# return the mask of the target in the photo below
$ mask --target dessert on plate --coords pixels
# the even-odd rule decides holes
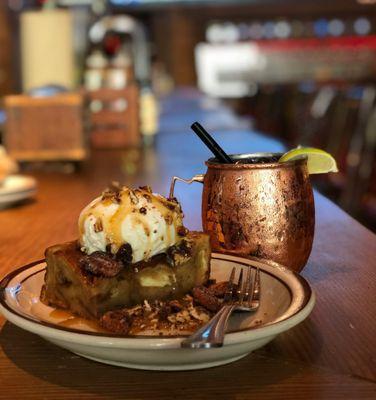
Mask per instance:
[[[219,306],[224,286],[210,281],[210,245],[208,235],[200,232],[190,232],[184,227],[182,210],[176,199],[168,199],[153,193],[149,187],[133,189],[114,184],[82,210],[79,219],[79,236],[78,240],[49,247],[45,252],[47,269],[40,299],[47,305],[69,310],[77,316],[97,320],[102,327],[113,332],[127,334],[189,334],[209,319]]]

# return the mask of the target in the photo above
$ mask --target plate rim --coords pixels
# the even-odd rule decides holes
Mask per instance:
[[[37,186],[37,181],[33,176],[21,174],[11,174],[5,178],[2,184],[1,186],[0,184],[0,196],[4,196],[12,194],[19,193],[36,190]],[[17,188],[18,187],[12,188],[1,187],[8,180],[13,178],[14,180],[14,178],[18,180],[23,181],[27,183],[27,187]]]
[[[49,322],[34,319],[18,312],[9,305],[5,297],[7,287],[10,281],[23,272],[45,262],[45,259],[40,259],[17,268],[3,277],[0,282],[0,310],[6,319],[22,328],[46,338],[67,341],[87,345],[98,345],[102,347],[117,347],[131,343],[133,348],[143,349],[148,348],[168,348],[180,347],[180,341],[184,339],[187,335],[171,336],[136,336],[113,334],[105,332],[90,332],[57,325]],[[306,318],[314,307],[316,296],[306,279],[299,274],[273,261],[255,257],[246,258],[227,254],[213,252],[211,257],[221,260],[233,261],[244,266],[250,266],[252,261],[276,268],[283,273],[292,276],[300,286],[304,295],[302,303],[292,314],[283,319],[272,323],[241,330],[225,333],[225,344],[240,343],[270,336],[274,336],[288,329],[287,325],[294,326]],[[268,271],[264,271],[285,284],[291,290],[290,286],[283,280]],[[40,273],[45,267],[35,272]],[[133,346],[137,343],[143,346]],[[252,338],[246,338],[251,334]]]

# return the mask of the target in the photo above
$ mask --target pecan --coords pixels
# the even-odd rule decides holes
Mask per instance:
[[[199,304],[203,306],[207,309],[214,312],[218,311],[221,305],[218,299],[209,292],[208,289],[203,286],[200,286],[193,288],[192,292],[194,300]]]
[[[178,300],[173,300],[168,303],[168,304],[171,309],[171,312],[176,313],[182,310],[183,306],[180,304]]]
[[[95,276],[108,277],[114,277],[120,272],[123,267],[122,263],[114,259],[108,254],[103,252],[97,251],[90,255],[86,255],[80,258],[79,263],[80,267],[86,272],[91,274]]]
[[[129,192],[129,196],[132,204],[138,204],[139,200],[137,196],[134,191],[130,189]]]
[[[132,318],[126,310],[117,310],[115,311],[110,311],[104,314],[99,320],[100,325],[107,330],[115,333],[126,334],[128,333],[131,327],[132,323]]]
[[[120,261],[124,264],[126,265],[131,263],[133,258],[132,252],[133,253],[131,245],[128,243],[124,243],[126,244],[121,245],[116,254],[116,259]]]
[[[163,305],[158,312],[158,315],[161,320],[167,320],[169,315],[171,314],[171,307],[167,306],[169,305]]]
[[[166,252],[167,257],[167,261],[170,265],[174,266],[183,262],[186,258],[190,257],[191,253],[191,245],[188,241],[184,240],[183,240],[177,245],[170,246]]]
[[[147,186],[140,186],[139,189],[140,189],[147,192],[152,193],[152,190],[150,186],[146,185]],[[144,195],[145,197],[146,199],[146,195]]]
[[[171,202],[167,203],[166,201],[166,204],[165,204],[168,209],[172,211],[174,211],[176,209],[177,205],[178,204],[169,203]]]
[[[96,233],[104,231],[103,230],[103,226],[102,221],[99,217],[94,224],[94,230]]]
[[[147,213],[147,209],[145,207],[141,207],[139,210],[140,213],[145,215]]]
[[[173,217],[169,214],[167,215],[165,215],[164,218],[167,224],[167,225],[171,225],[173,221]]]
[[[110,186],[102,193],[102,198],[103,200],[107,199],[111,199],[111,200],[116,202],[119,203],[121,202],[121,193],[122,189],[119,183],[117,182],[112,182]]]
[[[143,196],[147,201],[148,202],[150,203],[152,200],[151,196],[148,194],[143,194]]]
[[[215,283],[209,286],[208,288],[208,292],[212,295],[218,297],[224,297],[228,284],[228,282],[226,281],[222,281],[224,282]]]

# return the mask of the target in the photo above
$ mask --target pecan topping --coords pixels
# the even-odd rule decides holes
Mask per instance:
[[[161,307],[158,312],[158,315],[161,320],[168,320],[168,317],[171,313],[171,308],[170,306],[166,304]]]
[[[130,189],[129,192],[130,199],[132,204],[138,204],[139,200],[137,196],[134,191]]]
[[[143,196],[147,201],[148,202],[150,203],[152,200],[151,196],[147,194],[143,194]]]
[[[104,277],[114,277],[120,272],[123,267],[122,263],[114,259],[108,254],[103,252],[98,251],[88,255],[83,256],[79,261],[79,264],[82,269],[87,272],[95,276]]]
[[[224,282],[215,283],[209,286],[208,291],[211,294],[217,297],[224,297],[228,284],[228,282]]]
[[[128,243],[124,243],[126,244],[121,245],[116,254],[116,259],[120,261],[124,264],[126,265],[131,263],[133,258],[132,253],[133,253],[131,245]]]
[[[140,213],[145,215],[147,213],[147,209],[145,207],[141,207],[139,210]]]
[[[112,332],[124,334],[128,333],[132,323],[132,319],[128,312],[124,310],[111,311],[107,312],[100,318],[99,322],[102,327]]]
[[[144,186],[140,186],[139,189],[146,191],[150,193],[152,193],[152,190],[150,186],[146,185]],[[145,194],[144,196],[146,196]]]
[[[164,218],[167,224],[170,225],[172,224],[173,220],[172,216],[169,214],[165,216],[164,217]]]
[[[181,311],[183,307],[181,303],[177,300],[173,300],[169,302],[169,305],[171,309],[171,312],[176,312],[174,313]]]
[[[102,200],[109,199],[118,203],[122,202],[121,201],[121,194],[122,188],[118,182],[112,182],[110,186],[106,189],[104,191],[102,194]]]
[[[202,306],[193,304],[194,299],[190,295],[186,295],[178,300],[156,300],[149,303],[147,300],[142,303],[131,308],[125,308],[120,310],[108,311],[101,317],[100,322],[101,326],[110,331],[125,334],[138,334],[146,330],[153,330],[160,334],[164,331],[175,334],[178,331],[188,331],[192,332],[198,328],[201,324],[208,321],[213,312]]]
[[[97,219],[94,225],[94,230],[96,233],[104,231],[103,230],[103,226],[102,221],[101,219]]]
[[[176,204],[166,203],[166,207],[172,211],[173,211],[175,210],[177,206]]]
[[[207,309],[214,312],[218,311],[220,307],[220,302],[215,296],[210,293],[208,289],[203,286],[198,286],[200,287],[195,287],[192,291],[193,297],[195,301],[199,304],[203,306]]]
[[[183,239],[178,245],[174,245],[169,247],[166,252],[167,257],[167,261],[170,265],[174,266],[178,264],[180,259],[181,262],[185,259],[191,255],[191,246],[189,242],[187,240]]]

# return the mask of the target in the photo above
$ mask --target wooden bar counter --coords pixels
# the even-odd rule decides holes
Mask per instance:
[[[376,399],[376,236],[358,223],[323,196],[316,193],[316,230],[313,251],[302,275],[309,281],[316,293],[317,303],[311,315],[302,323],[250,355],[232,364],[205,370],[182,372],[153,372],[114,367],[87,360],[57,347],[34,335],[22,330],[0,317],[0,398],[5,399],[235,399]],[[199,119],[210,130],[217,132],[216,138],[230,152],[281,151],[282,145],[239,125],[236,129],[218,130],[215,124],[223,126],[233,117],[220,107],[209,111],[202,111],[200,100],[188,92],[183,102],[165,101],[160,131],[155,147],[142,150],[100,151],[92,153],[90,160],[76,173],[39,172],[32,174],[38,179],[39,191],[35,200],[0,212],[0,277],[17,267],[42,257],[47,246],[77,237],[77,220],[80,210],[111,181],[118,181],[131,186],[150,184],[156,192],[167,194],[171,175],[189,177],[205,170],[203,162],[210,156],[189,129],[189,123]],[[176,190],[186,216],[186,225],[190,228],[200,228],[200,205],[201,185],[178,185]],[[217,113],[221,121],[212,118]]]

